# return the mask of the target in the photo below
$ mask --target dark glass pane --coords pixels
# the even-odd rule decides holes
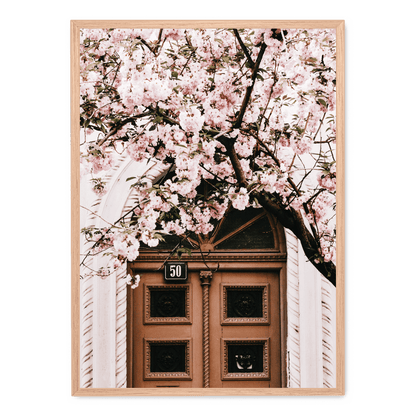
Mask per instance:
[[[274,248],[274,239],[272,230],[267,215],[253,224],[249,227],[230,238],[224,241],[215,248],[219,250],[224,249],[257,249]]]
[[[239,290],[227,289],[227,318],[234,317],[263,317],[263,304],[262,300],[263,290],[259,289]]]
[[[155,344],[150,344],[150,372],[162,372],[166,373],[179,372],[185,372],[186,370],[185,366],[186,358],[186,344]]]
[[[232,373],[263,372],[263,344],[228,344],[228,372]]]
[[[233,209],[230,211],[222,224],[220,229],[215,239],[216,242],[238,228],[243,225],[256,216],[264,211],[261,209],[248,208],[243,211]]]
[[[171,290],[161,290],[151,290],[150,295],[150,317],[185,317],[185,289]]]

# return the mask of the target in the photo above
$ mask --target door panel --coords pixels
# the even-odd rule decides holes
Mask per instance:
[[[132,326],[131,330],[132,338],[132,381],[133,387],[144,387],[148,388],[159,387],[202,387],[202,365],[198,365],[202,360],[202,318],[199,310],[202,300],[198,272],[189,272],[188,282],[179,284],[165,283],[162,272],[142,272],[140,284],[137,289],[132,290]]]
[[[141,278],[139,287],[132,291],[131,304],[131,353],[132,387],[203,387],[204,371],[208,371],[209,387],[243,387],[260,388],[281,386],[281,373],[279,285],[279,276],[277,271],[218,271],[213,274],[209,288],[209,360],[203,363],[203,299],[200,275],[199,271],[189,271],[187,282],[165,284],[162,272],[140,272]]]
[[[250,387],[254,388],[277,387],[281,386],[280,349],[280,337],[279,278],[277,271],[225,271],[215,273],[211,287],[210,297],[212,304],[210,316],[210,337],[211,353],[210,360],[211,380],[210,387],[241,388]]]

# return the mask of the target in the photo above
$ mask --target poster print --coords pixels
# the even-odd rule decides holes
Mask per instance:
[[[74,89],[73,114],[78,127],[75,183],[79,183],[78,230],[76,304],[79,335],[75,336],[74,393],[143,394],[270,394],[342,394],[342,344],[343,327],[337,321],[342,289],[342,258],[337,253],[340,229],[338,220],[340,171],[339,155],[343,145],[341,100],[343,69],[339,62],[342,22],[329,22],[325,25],[253,22],[217,26],[213,23],[200,24],[199,29],[166,22],[101,22],[73,22]]]

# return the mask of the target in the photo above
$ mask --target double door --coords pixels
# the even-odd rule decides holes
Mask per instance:
[[[282,387],[279,274],[277,270],[263,271],[219,271],[212,273],[194,270],[189,272],[187,282],[170,283],[164,282],[163,272],[142,272],[139,287],[131,291],[129,310],[129,383],[131,387],[187,388],[191,387],[230,388],[251,388]]]

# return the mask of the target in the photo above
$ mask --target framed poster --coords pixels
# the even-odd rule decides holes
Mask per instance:
[[[71,21],[72,276],[72,394],[78,396],[111,395],[344,395],[344,21]]]

